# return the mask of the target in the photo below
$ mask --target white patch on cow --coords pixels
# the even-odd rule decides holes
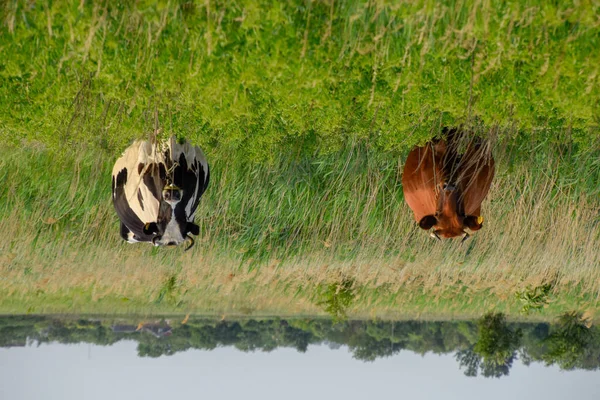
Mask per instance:
[[[171,242],[173,242],[178,245],[182,243],[186,239],[182,235],[178,224],[175,218],[175,213],[173,208],[171,219],[167,225],[161,239],[156,243],[162,245],[166,245]]]
[[[138,243],[139,241],[135,239],[135,235],[131,232],[128,232],[127,235],[127,242],[130,243]]]
[[[124,187],[125,195],[129,206],[143,223],[157,221],[159,206],[159,200],[155,198],[151,191],[143,182],[142,176],[147,170],[150,164],[164,162],[164,158],[161,154],[156,152],[156,146],[146,141],[136,141],[129,147],[125,151],[115,164],[112,174],[116,177],[121,170],[127,169],[127,181]],[[143,200],[144,207],[142,208],[138,199],[138,190]],[[145,165],[144,169],[138,173],[138,165],[141,163]]]

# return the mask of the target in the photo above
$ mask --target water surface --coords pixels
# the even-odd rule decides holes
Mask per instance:
[[[286,398],[368,398],[391,395],[400,391],[410,398],[514,398],[529,397],[551,399],[569,398],[576,394],[580,398],[596,398],[600,393],[600,330],[579,313],[568,313],[552,323],[536,322],[509,322],[503,314],[488,314],[476,321],[393,321],[331,320],[320,318],[243,318],[228,320],[200,317],[173,318],[107,317],[102,318],[22,316],[0,317],[0,384],[2,399],[161,398],[177,395],[217,398],[281,398],[283,392]]]
[[[111,398],[160,399],[178,397],[226,399],[242,398],[259,399],[285,399],[328,398],[359,399],[371,398],[452,399],[484,398],[489,399],[524,398],[563,399],[576,397],[580,399],[596,399],[600,393],[600,373],[596,371],[561,371],[555,366],[549,367],[536,363],[526,366],[519,360],[515,363],[508,376],[498,379],[466,377],[456,366],[456,360],[449,354],[439,355],[430,353],[422,355],[407,351],[371,362],[356,360],[346,346],[334,349],[324,345],[310,345],[305,354],[289,348],[279,348],[270,352],[244,352],[230,347],[218,348],[212,351],[190,350],[170,356],[155,358],[138,357],[136,353],[136,343],[128,340],[109,346],[52,343],[0,350],[1,394],[3,399],[104,399]]]

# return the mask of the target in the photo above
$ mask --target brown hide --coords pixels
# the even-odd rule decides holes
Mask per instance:
[[[450,132],[448,141],[444,140],[428,142],[424,147],[415,147],[409,154],[405,163],[402,181],[405,200],[413,211],[415,219],[423,229],[434,228],[434,232],[441,237],[449,237],[463,236],[465,227],[473,231],[481,229],[481,204],[488,192],[494,175],[494,161],[486,145],[470,143],[463,155],[458,153],[455,132]],[[450,185],[450,190],[443,190],[446,184]]]

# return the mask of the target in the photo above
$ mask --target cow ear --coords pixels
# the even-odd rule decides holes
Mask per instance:
[[[419,221],[419,226],[421,229],[428,230],[432,228],[433,226],[437,224],[437,219],[432,215],[428,215],[424,217]]]
[[[143,233],[147,235],[151,235],[159,233],[158,232],[158,227],[156,223],[154,222],[150,223],[146,223],[143,228]]]
[[[482,228],[483,222],[483,217],[479,216],[474,216],[470,215],[464,218],[464,225],[470,229],[472,231],[476,231]]]
[[[199,226],[193,223],[187,223],[186,230],[187,232],[197,236],[200,233]]]

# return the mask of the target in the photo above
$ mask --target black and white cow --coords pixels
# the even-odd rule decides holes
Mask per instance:
[[[209,180],[209,167],[201,148],[192,145],[187,141],[179,144],[174,136],[169,139],[152,143],[148,141],[135,141],[116,162],[112,172],[112,195],[114,207],[121,221],[120,230],[121,237],[129,243],[150,242],[156,246],[170,246],[188,242],[186,251],[193,246],[195,240],[188,234],[199,235],[199,227],[193,222],[200,198],[208,186]]]

